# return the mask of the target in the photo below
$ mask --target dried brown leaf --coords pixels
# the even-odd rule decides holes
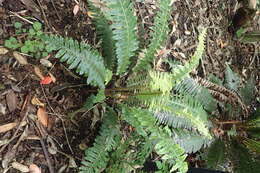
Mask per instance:
[[[6,100],[8,108],[10,112],[14,111],[16,109],[18,101],[17,97],[13,90],[10,90],[6,96]]]
[[[40,63],[46,67],[52,67],[52,63],[48,60],[44,58],[43,57],[40,61]]]
[[[45,78],[44,77],[39,67],[35,66],[34,67],[34,71],[35,73],[41,80]]]
[[[53,83],[57,82],[56,81],[56,80],[55,76],[51,73],[49,71],[49,74],[51,78]]]
[[[0,47],[0,55],[3,55],[7,53],[8,51],[9,50],[3,47]]]
[[[29,172],[29,170],[28,166],[22,164],[18,162],[12,162],[12,167],[17,170],[24,173]]]
[[[49,126],[48,125],[48,116],[44,108],[40,107],[37,112],[37,116],[40,123],[45,127]]]
[[[19,123],[19,122],[13,122],[11,123],[5,124],[0,126],[0,133],[3,133],[8,131],[16,127]],[[26,125],[26,121],[22,121],[24,122],[20,122],[23,123],[20,125],[22,126]]]
[[[27,65],[28,63],[26,58],[22,55],[15,51],[14,53],[13,51],[13,55],[16,60],[22,65]]]

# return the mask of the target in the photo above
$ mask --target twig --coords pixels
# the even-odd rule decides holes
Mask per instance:
[[[45,22],[49,29],[50,28],[51,28],[48,21],[45,13],[42,7],[42,5],[40,1],[38,0],[37,0],[38,4],[39,4],[40,8],[41,11]]]
[[[45,157],[47,162],[50,173],[54,173],[54,169],[51,163],[50,158],[47,151],[45,144],[43,140],[43,134],[42,134],[40,129],[39,124],[38,122],[34,123],[36,124],[36,126],[32,123],[35,128],[35,129],[40,137],[40,141],[44,154]]]
[[[231,120],[229,121],[215,121],[216,124],[221,124],[219,125],[228,124],[236,124],[243,123],[241,121]]]
[[[207,53],[210,60],[213,65],[214,63],[213,59],[210,53],[209,46],[209,36],[207,34]]]
[[[58,12],[53,0],[51,0],[52,5],[54,8],[56,14],[59,19],[60,21],[61,19],[61,18]]]
[[[22,122],[24,122],[27,117],[29,109],[28,104],[31,97],[29,93],[28,95],[27,95],[21,110],[20,115],[23,117],[18,126],[11,139],[0,149],[0,153],[3,152],[3,151],[11,141],[13,141],[17,136],[17,134],[22,126]]]
[[[10,13],[11,13],[17,17],[31,24],[32,24],[34,23],[25,18],[21,16],[15,12],[10,11]]]
[[[48,99],[46,95],[42,86],[41,84],[41,88],[44,95],[46,101],[48,105],[51,109],[54,114],[62,121],[63,128],[65,135],[66,141],[68,144],[69,148],[72,153],[74,153],[69,142],[67,135],[66,129],[64,124],[64,120],[57,114],[50,104]]]

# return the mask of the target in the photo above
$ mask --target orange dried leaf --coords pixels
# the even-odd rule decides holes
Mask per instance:
[[[47,127],[48,125],[48,116],[45,110],[45,109],[40,107],[37,112],[37,116],[39,121],[43,126]]]
[[[43,78],[40,82],[40,84],[45,85],[47,85],[53,82],[51,77],[49,76],[47,76]]]
[[[35,164],[31,164],[29,167],[29,172],[32,173],[41,173],[41,169],[36,165]]]
[[[44,76],[43,76],[41,71],[39,67],[35,66],[34,67],[34,71],[37,76],[42,80],[44,79]]]

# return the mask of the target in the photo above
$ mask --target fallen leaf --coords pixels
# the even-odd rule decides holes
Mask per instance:
[[[19,123],[20,122],[13,122],[11,123],[5,124],[0,126],[0,133],[3,133],[8,131],[16,127]],[[21,126],[23,126],[27,124],[26,121],[22,121],[24,122],[21,122]]]
[[[35,105],[43,107],[45,106],[44,103],[41,102],[38,98],[34,96],[31,101],[32,104]]]
[[[34,67],[34,71],[37,76],[42,80],[44,79],[44,77],[39,67],[35,66]]]
[[[0,116],[1,114],[4,115],[6,114],[6,106],[4,104],[0,103]]]
[[[29,172],[32,173],[41,173],[41,169],[36,165],[35,164],[31,164],[29,167]]]
[[[48,60],[44,58],[40,60],[40,62],[43,66],[48,67],[52,67],[52,63]]]
[[[15,158],[17,150],[15,149],[17,148],[11,148],[13,149],[9,149],[4,155],[1,161],[2,161],[2,167],[5,169],[9,167],[11,165],[9,165],[11,161]]]
[[[3,55],[7,53],[8,51],[9,50],[3,47],[0,47],[0,55]]]
[[[38,140],[38,142],[41,138],[35,135],[29,135],[29,137],[28,135],[26,139],[29,140]]]
[[[54,141],[53,140],[53,139],[48,136],[47,139],[47,143],[49,144],[48,151],[49,153],[53,155],[57,154],[58,149],[57,148]]]
[[[39,121],[43,126],[47,127],[48,125],[48,116],[44,108],[40,107],[37,112],[37,116]]]
[[[22,164],[18,162],[12,162],[12,167],[17,170],[21,172],[25,172],[23,173],[29,172],[29,170],[28,166]]]
[[[6,96],[6,100],[8,108],[10,112],[14,111],[16,109],[18,100],[16,95],[13,90],[10,90]]]
[[[53,74],[49,72],[49,74],[51,78],[53,83],[57,82],[56,81],[56,79]]]
[[[256,9],[256,3],[257,5],[256,0],[249,0],[248,3],[248,8],[252,9]],[[259,3],[259,2],[258,1],[258,3]]]
[[[40,84],[45,85],[47,85],[53,82],[51,77],[49,76],[47,76],[43,78],[40,82]]]
[[[73,9],[73,14],[76,15],[79,11],[80,8],[78,4],[76,4]]]
[[[76,163],[74,158],[73,157],[69,157],[69,167],[72,168],[77,168],[78,167]]]
[[[28,63],[26,58],[17,52],[15,52],[17,51],[13,52],[13,55],[16,60],[22,65],[27,65]]]

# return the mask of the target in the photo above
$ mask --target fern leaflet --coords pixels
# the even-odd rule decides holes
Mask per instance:
[[[80,168],[80,173],[99,173],[103,171],[107,166],[107,164],[109,160],[109,153],[113,148],[117,146],[120,141],[120,131],[116,116],[110,110],[104,118],[103,123],[101,127],[101,131],[100,136],[96,137],[95,141],[94,146],[90,148],[85,151],[85,160],[81,163],[83,164]]]
[[[93,85],[94,86],[98,86],[101,88],[105,88],[105,83],[111,80],[107,78],[111,77],[112,72],[106,69],[104,65],[102,57],[99,55],[98,51],[97,51],[93,49],[87,44],[83,43],[79,43],[79,42],[70,38],[63,38],[59,36],[49,35],[45,35],[41,38],[47,43],[47,46],[52,50],[58,50],[58,51],[55,56],[55,57],[60,59],[61,62],[66,62],[70,65],[68,69],[72,69],[76,68],[78,73],[81,75],[88,76],[87,82]]]
[[[139,59],[134,69],[134,71],[139,72],[137,71],[147,70],[148,67],[150,67],[150,64],[154,59],[156,53],[165,43],[166,42],[169,30],[168,23],[169,18],[170,18],[172,6],[171,8],[171,0],[160,0],[160,10],[157,14],[155,18],[155,23],[151,30],[151,36],[152,38],[150,43],[148,46],[147,50],[145,50],[143,51],[145,55],[144,57]]]
[[[127,121],[130,119],[131,126],[132,125],[139,130],[137,132],[143,132],[139,134],[144,135],[153,141],[156,142],[155,146],[155,150],[158,154],[162,156],[162,160],[164,160],[171,165],[171,172],[177,170],[181,173],[186,173],[188,168],[186,163],[184,161],[186,157],[185,153],[184,155],[184,150],[177,144],[173,143],[173,141],[171,137],[171,133],[168,127],[162,128],[156,126],[156,121],[155,119],[149,111],[141,109],[133,108],[130,109],[125,106],[123,106],[123,118]],[[142,133],[144,132],[142,131],[149,132],[147,133]],[[148,136],[146,135],[151,134]],[[139,126],[134,126],[137,125]]]
[[[224,142],[220,140],[217,140],[213,142],[208,150],[208,152],[206,158],[207,163],[207,167],[213,169],[221,170],[222,165],[223,165],[226,160],[225,156],[226,148]]]
[[[112,21],[111,28],[112,26],[113,35],[113,39],[117,42],[115,43],[116,49],[116,53],[118,62],[117,73],[117,74],[121,74],[125,72],[127,70],[128,66],[130,63],[130,58],[135,57],[135,53],[138,48],[138,44],[137,37],[136,33],[137,19],[133,14],[133,5],[131,1],[129,0],[104,0],[105,3],[109,9],[108,10],[104,10],[103,12],[107,18],[107,19]]]
[[[178,67],[173,69],[172,74],[172,79],[174,80],[175,84],[177,84],[187,77],[189,73],[199,65],[199,62],[203,55],[205,47],[205,39],[207,30],[208,29],[204,28],[199,35],[198,41],[199,39],[198,45],[194,54],[191,58],[189,62],[186,63],[182,66],[178,66]]]
[[[186,130],[178,129],[174,129],[173,134],[174,134],[173,138],[175,142],[181,146],[187,153],[194,153],[201,149],[201,148],[205,148],[209,146],[211,142],[212,141],[203,136],[201,136],[195,133],[192,133]]]
[[[115,65],[115,60],[116,62],[115,55],[115,43],[113,39],[112,38],[113,34],[109,22],[102,12],[103,11],[99,8],[98,8],[95,0],[89,0],[90,2],[90,9],[93,13],[94,23],[96,25],[96,29],[97,33],[100,37],[102,42],[101,41],[102,53],[104,58],[105,66],[111,70],[112,70]]]

